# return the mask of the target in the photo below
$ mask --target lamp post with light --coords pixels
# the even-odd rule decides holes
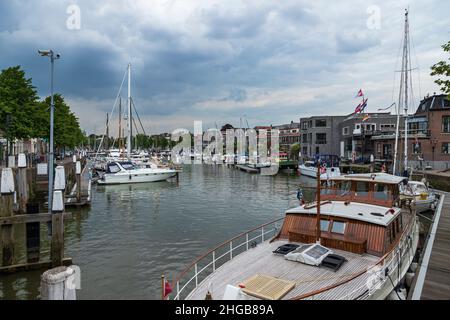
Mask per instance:
[[[51,215],[52,211],[53,198],[54,172],[54,107],[55,109],[54,102],[53,88],[54,70],[54,61],[60,58],[60,54],[56,54],[51,50],[38,50],[39,54],[44,57],[49,57],[51,62],[51,94],[50,117],[50,130],[49,145],[48,178],[48,211]]]

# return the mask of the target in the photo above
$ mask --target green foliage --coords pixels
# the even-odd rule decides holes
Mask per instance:
[[[56,147],[67,147],[72,148],[82,143],[84,139],[84,135],[80,128],[78,119],[70,109],[60,94],[55,94],[54,99],[55,108],[54,119],[54,139]],[[50,109],[51,98],[49,95],[41,104],[41,110]],[[48,120],[48,125],[45,126],[45,137],[49,137],[49,118]]]
[[[38,128],[36,124],[36,120],[39,116],[39,112],[37,92],[32,84],[31,79],[27,79],[23,70],[18,66],[3,70],[0,74],[0,128],[8,139],[25,139],[36,136],[36,132]]]
[[[432,70],[431,75],[434,76],[439,75],[437,76],[442,76],[445,78],[439,78],[435,80],[435,83],[438,84],[443,92],[450,95],[450,80],[447,78],[450,77],[450,64],[445,61],[440,61],[432,66],[431,69]],[[443,45],[442,46],[443,50],[448,53],[450,53],[450,41]],[[448,60],[450,61],[450,57]]]
[[[290,158],[296,160],[294,159],[298,159],[298,157],[300,150],[300,144],[296,143],[291,146],[290,154]]]
[[[50,116],[50,96],[40,103],[37,92],[35,88],[32,84],[31,78],[26,78],[25,73],[20,66],[15,66],[1,71],[0,76],[0,130],[4,132],[6,137],[10,140],[17,139],[40,138],[49,138]],[[58,147],[68,147],[72,148],[80,144],[85,140],[85,136],[81,130],[79,124],[77,117],[70,111],[70,107],[66,104],[62,96],[57,94],[55,97],[55,145]]]

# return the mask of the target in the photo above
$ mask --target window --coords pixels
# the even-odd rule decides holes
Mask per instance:
[[[318,146],[316,146],[316,154],[319,154],[320,152],[320,150]]]
[[[450,133],[450,116],[443,116],[442,119],[442,132],[446,133]]]
[[[332,227],[331,232],[335,233],[344,234],[345,230],[345,222],[338,221],[334,221]]]
[[[303,143],[307,143],[308,141],[308,139],[307,134],[303,134],[302,137],[302,141]]]
[[[348,135],[349,133],[349,127],[344,127],[343,130],[343,135]]]
[[[330,221],[328,220],[321,219],[320,224],[321,231],[328,232],[329,227],[330,223]]]
[[[316,144],[325,144],[327,143],[326,138],[326,133],[316,133]]]
[[[388,131],[394,131],[395,128],[395,124],[380,124],[380,130],[385,132]]]
[[[415,154],[420,154],[421,152],[421,143],[419,142],[413,142],[412,145],[412,153]]]
[[[387,200],[389,199],[388,186],[384,184],[382,184],[376,183],[374,187],[374,198],[377,200]]]
[[[317,119],[315,122],[315,127],[326,127],[327,124],[326,119]]]
[[[446,142],[442,143],[442,153],[445,154],[450,154],[450,142]]]
[[[369,188],[369,183],[367,182],[362,181],[358,181],[357,183],[356,181],[356,194],[359,196],[368,196]]]
[[[308,129],[308,122],[303,122],[302,125],[302,129],[304,130]]]

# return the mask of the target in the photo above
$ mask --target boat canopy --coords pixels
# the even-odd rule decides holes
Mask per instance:
[[[405,177],[398,176],[385,173],[366,173],[362,174],[348,174],[330,178],[330,180],[335,181],[360,181],[373,182],[377,182],[385,184],[399,184],[403,182],[407,183],[407,178]]]

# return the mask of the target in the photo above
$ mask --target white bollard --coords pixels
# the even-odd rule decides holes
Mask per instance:
[[[27,167],[26,158],[25,154],[22,153],[18,155],[18,167],[21,168],[25,168]]]
[[[75,273],[78,268],[74,268],[62,266],[47,271],[42,274],[41,279],[41,300],[76,300],[76,287],[75,283],[76,277],[80,277]]]
[[[64,167],[62,166],[57,166],[55,170],[54,191],[55,190],[65,190],[65,174]]]
[[[10,168],[14,168],[15,166],[15,156],[9,156],[8,159],[8,167]]]
[[[14,181],[13,172],[11,168],[3,168],[2,172],[1,173],[1,184],[0,193],[5,194],[13,193],[15,190],[14,185]]]

